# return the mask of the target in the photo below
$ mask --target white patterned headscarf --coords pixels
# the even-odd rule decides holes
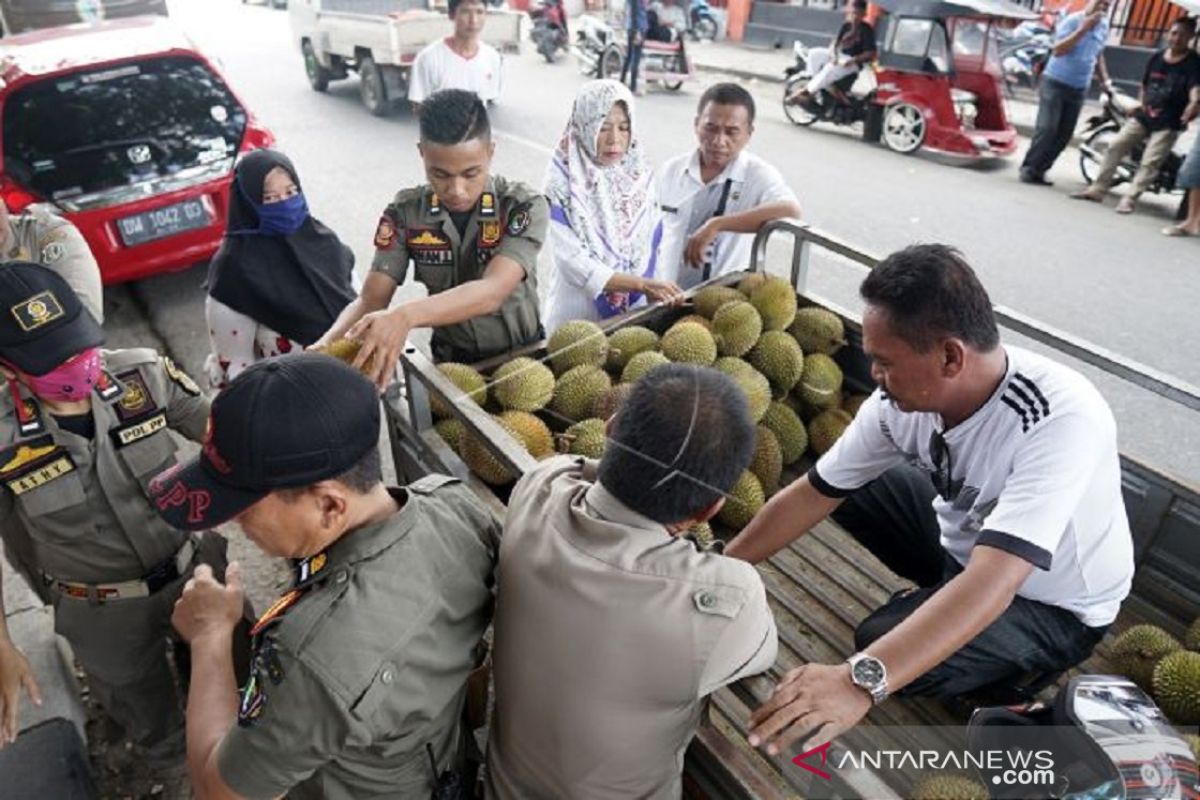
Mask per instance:
[[[570,227],[593,256],[618,272],[653,276],[658,216],[653,187],[653,172],[646,159],[637,136],[632,95],[627,87],[615,80],[591,80],[582,86],[575,99],[571,117],[552,157],[546,181],[546,191],[553,219]],[[630,144],[624,159],[610,166],[601,166],[596,159],[598,135],[606,118],[617,102],[623,103],[630,122]],[[617,311],[639,298],[608,295],[608,299]]]

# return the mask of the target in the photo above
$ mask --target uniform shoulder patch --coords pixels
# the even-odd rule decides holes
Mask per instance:
[[[67,251],[67,245],[65,241],[65,236],[59,235],[45,238],[41,244],[41,261],[45,264],[49,265],[57,262],[65,256]]]
[[[386,249],[392,246],[396,240],[396,226],[391,216],[385,212],[380,218],[374,236],[374,246],[380,250]]]
[[[139,370],[134,369],[117,374],[117,380],[124,386],[124,391],[117,405],[118,416],[123,420],[129,420],[155,409],[155,400],[145,379]]]
[[[200,388],[195,382],[184,370],[180,369],[170,357],[164,355],[161,357],[163,367],[168,377],[186,393],[192,396],[200,396],[201,392]]]
[[[510,211],[508,215],[506,228],[508,235],[518,236],[525,232],[530,223],[530,202],[524,202],[515,205]]]
[[[446,485],[460,482],[458,478],[451,476],[439,474],[432,474],[423,477],[407,486],[407,489],[418,494],[431,494],[438,489]]]

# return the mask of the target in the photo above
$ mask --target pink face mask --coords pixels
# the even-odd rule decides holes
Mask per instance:
[[[90,348],[46,374],[41,376],[23,375],[24,380],[36,396],[45,400],[78,401],[86,398],[100,379],[101,371],[101,357],[99,348]]]

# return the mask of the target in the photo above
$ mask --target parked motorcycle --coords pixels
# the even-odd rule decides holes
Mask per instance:
[[[688,27],[686,33],[696,41],[712,41],[716,38],[719,26],[708,0],[691,0],[688,15]]]
[[[554,62],[560,49],[565,53],[569,48],[570,42],[565,8],[562,0],[542,0],[537,6],[529,11],[529,15],[533,22],[531,37],[538,51],[549,64]]]
[[[1110,88],[1101,93],[1102,109],[1101,113],[1088,118],[1080,132],[1080,170],[1085,181],[1090,185],[1099,173],[1101,163],[1117,133],[1137,106],[1137,101],[1131,96],[1116,92]],[[1175,193],[1176,178],[1185,158],[1182,154],[1172,150],[1164,160],[1148,190],[1154,193]],[[1117,168],[1114,185],[1131,181],[1139,166],[1144,150],[1144,143],[1136,148]],[[1186,215],[1186,195],[1181,210]]]
[[[573,47],[581,73],[589,77],[619,79],[625,58],[626,44],[623,30],[620,37],[611,25],[587,14],[577,20],[575,43]],[[679,32],[672,28],[668,28],[672,41],[658,41],[647,38],[642,47],[641,74],[646,82],[656,82],[669,91],[677,91],[685,81],[694,78],[694,69]]]
[[[856,94],[851,91],[858,77],[857,73],[841,79],[834,85],[842,94],[843,100],[827,90],[822,90],[804,100],[789,102],[789,98],[804,88],[829,57],[827,50],[811,50],[799,40],[792,45],[796,63],[785,69],[783,104],[785,116],[794,124],[807,128],[820,120],[848,126],[862,121],[864,141],[879,141],[882,128],[882,109],[874,102],[875,88],[863,94]]]
[[[1006,88],[1010,94],[1015,86],[1021,86],[1031,89],[1036,88],[1042,73],[1052,54],[1054,43],[1054,35],[1052,29],[1040,21],[1030,21],[1021,24],[1010,32],[999,32],[998,51],[1004,75]]]

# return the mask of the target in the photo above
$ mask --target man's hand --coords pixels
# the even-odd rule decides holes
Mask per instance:
[[[713,218],[704,223],[695,233],[690,236],[686,244],[685,257],[686,262],[694,267],[701,267],[708,257],[710,249],[720,230],[718,222],[719,218]]]
[[[6,637],[0,644],[0,747],[15,741],[18,734],[18,716],[21,688],[25,690],[34,704],[40,706],[42,702],[39,688],[26,658]]]
[[[1106,15],[1102,12],[1097,11],[1085,16],[1082,22],[1081,26],[1085,31],[1089,31],[1095,28],[1104,19]]]
[[[357,339],[363,343],[352,365],[357,369],[362,369],[369,359],[374,358],[373,374],[367,375],[374,381],[381,392],[385,390],[393,375],[402,350],[406,344],[411,325],[402,307],[396,309],[379,311],[368,314],[358,321],[346,334],[346,338]]]
[[[854,726],[865,716],[873,704],[867,692],[851,683],[849,665],[809,664],[789,671],[775,689],[770,699],[751,715],[749,744],[755,747],[765,746],[769,755],[776,755],[803,737],[802,750],[830,741]]]
[[[172,624],[184,639],[190,643],[209,636],[231,634],[242,618],[244,605],[244,592],[238,562],[232,562],[227,566],[224,585],[217,581],[210,566],[203,563],[196,568],[193,577],[187,582],[181,596],[176,602],[172,618]]]
[[[650,279],[644,279],[640,290],[651,300],[673,306],[681,304],[684,300],[684,292],[674,282]]]

